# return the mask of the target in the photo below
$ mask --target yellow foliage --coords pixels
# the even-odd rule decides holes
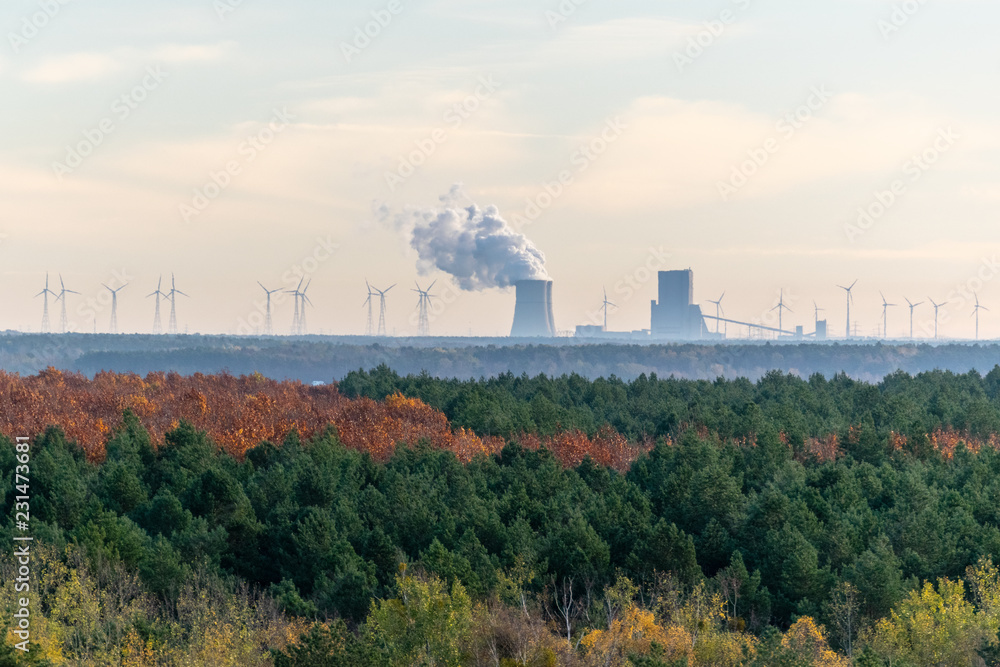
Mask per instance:
[[[652,612],[630,605],[623,610],[619,617],[615,619],[607,630],[593,630],[584,636],[581,643],[590,654],[599,659],[601,664],[612,666],[626,665],[629,653],[645,654],[649,652],[652,641],[664,646],[669,639],[666,630],[658,625]]]
[[[782,638],[782,646],[793,652],[800,658],[807,661],[815,667],[850,667],[850,660],[830,649],[825,634],[823,626],[818,626],[811,617],[806,616],[801,618],[792,625]]]

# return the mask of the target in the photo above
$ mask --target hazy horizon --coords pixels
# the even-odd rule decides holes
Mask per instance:
[[[834,338],[845,334],[844,286],[859,278],[851,317],[862,336],[874,335],[882,320],[882,292],[890,303],[889,336],[909,336],[908,299],[925,302],[914,315],[917,337],[933,336],[932,298],[941,304],[941,338],[973,338],[972,291],[990,311],[981,313],[981,338],[1000,338],[1000,232],[993,223],[1000,201],[1000,132],[993,81],[1000,52],[990,32],[1000,7],[978,0],[933,3],[844,0],[824,4],[747,0],[706,3],[570,0],[536,3],[378,0],[341,7],[302,1],[278,7],[240,0],[186,0],[168,5],[17,0],[0,10],[4,134],[0,154],[0,260],[0,329],[39,331],[46,271],[57,292],[60,273],[71,290],[67,314],[75,331],[108,331],[111,306],[104,287],[131,283],[119,294],[119,330],[149,332],[157,279],[177,274],[179,330],[231,334],[260,321],[261,287],[293,289],[303,275],[312,280],[309,332],[343,335],[365,333],[365,279],[380,287],[396,284],[387,304],[388,331],[402,336],[417,333],[415,280],[450,302],[431,322],[432,335],[507,335],[514,311],[513,291],[497,288],[510,276],[465,282],[483,291],[461,291],[455,277],[433,267],[456,248],[412,244],[404,216],[436,208],[450,191],[454,206],[492,207],[526,240],[520,246],[554,282],[555,320],[560,331],[597,321],[603,288],[619,308],[609,314],[609,329],[647,329],[656,269],[693,269],[695,298],[709,314],[723,291],[726,314],[736,320],[777,322],[767,314],[785,291],[785,328],[812,328],[816,300]],[[287,334],[293,321],[291,297],[274,304],[275,332]],[[51,300],[50,327],[58,332],[61,305]]]

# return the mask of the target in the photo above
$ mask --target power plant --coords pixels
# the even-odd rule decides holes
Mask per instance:
[[[516,302],[511,337],[554,337],[556,332],[553,315],[552,294],[552,280],[522,280],[515,283],[516,295]]]
[[[700,306],[693,303],[693,270],[660,271],[658,275],[658,300],[651,301],[651,337],[675,340],[697,340],[703,338],[708,333]]]

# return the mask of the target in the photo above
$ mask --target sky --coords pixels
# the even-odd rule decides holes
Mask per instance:
[[[310,282],[309,332],[362,335],[366,328],[365,281],[387,288],[386,329],[397,336],[417,333],[417,287],[435,282],[430,332],[442,335],[507,335],[515,302],[510,288],[459,289],[456,277],[422,261],[402,220],[407,212],[445,206],[497,207],[497,214],[544,256],[544,269],[554,282],[555,323],[560,331],[599,322],[604,289],[610,302],[609,329],[648,329],[657,270],[692,268],[697,302],[720,298],[727,317],[776,325],[778,298],[791,308],[782,324],[812,330],[817,306],[836,337],[846,334],[845,287],[856,280],[850,325],[862,336],[881,332],[884,293],[890,337],[909,336],[909,300],[914,303],[915,336],[933,336],[935,300],[941,337],[974,337],[974,291],[982,303],[980,336],[1000,338],[1000,41],[994,39],[1000,5],[987,0],[885,1],[720,0],[694,3],[677,0],[354,0],[345,3],[245,0],[100,1],[10,0],[0,16],[0,329],[39,330],[47,271],[52,289],[65,281],[68,324],[75,331],[109,330],[111,289],[118,289],[118,329],[145,333],[152,327],[156,285],[176,275],[178,324],[183,332],[252,333],[264,328],[264,291]],[[278,291],[272,304],[275,332],[290,332],[293,298]],[[50,302],[52,329],[59,330],[61,303]]]

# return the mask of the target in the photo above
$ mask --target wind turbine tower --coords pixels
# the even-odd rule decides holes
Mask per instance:
[[[266,305],[266,312],[264,332],[264,336],[273,336],[273,326],[271,304],[271,298],[272,294],[279,292],[281,288],[273,290],[268,290],[263,284],[258,281],[258,283],[265,292],[267,296]]]
[[[880,293],[883,303],[883,339],[887,339],[887,309],[890,307],[895,307],[897,304],[888,303],[885,298],[881,291]]]
[[[849,287],[839,286],[838,287],[846,291],[846,296],[847,310],[846,331],[845,338],[851,338],[850,315],[850,307],[853,301],[853,296],[852,291],[858,281],[857,278]]]
[[[617,308],[617,305],[607,300],[606,288],[604,288],[603,291],[604,296],[602,306],[604,312],[603,331],[606,332],[608,331],[608,326],[607,322],[608,310],[609,307],[613,307]],[[718,319],[717,321],[717,327],[718,325]]]
[[[910,313],[910,339],[913,340],[913,316],[914,310],[917,306],[922,305],[923,302],[918,302],[915,304],[911,302],[906,298],[907,303],[909,307]]]
[[[938,337],[938,314],[939,308],[945,306],[949,302],[945,302],[938,304],[931,299],[928,299],[933,306],[935,311],[935,317],[934,338],[937,339]]]
[[[68,325],[68,321],[66,309],[66,294],[79,294],[81,293],[71,290],[66,290],[61,274],[60,275],[60,282],[61,290],[56,299],[57,301],[61,301],[61,308],[60,329],[61,333],[67,333]]]
[[[720,316],[724,314],[724,310],[721,306],[721,303],[725,295],[724,291],[718,300],[709,300],[708,302],[716,305],[716,329],[715,333],[718,334],[720,326]]]
[[[110,323],[109,328],[109,332],[112,334],[118,334],[117,313],[117,293],[126,287],[127,283],[116,289],[113,289],[102,283],[102,285],[112,294],[112,306]],[[95,330],[96,328],[96,317],[95,319]]]
[[[436,297],[429,292],[437,282],[435,281],[425,290],[420,287],[419,283],[415,283],[417,288],[411,291],[419,293],[419,301],[418,306],[419,310],[418,331],[419,336],[429,336],[429,317],[428,310],[432,298]]]
[[[181,291],[176,289],[174,275],[172,272],[171,281],[171,290],[165,295],[169,298],[171,307],[168,332],[172,335],[176,335],[178,332],[176,317],[176,295],[189,296]]]
[[[304,280],[304,276],[294,290],[287,290],[286,293],[294,294],[294,309],[293,322],[291,330],[291,335],[298,335],[301,328],[300,325],[301,320],[300,307],[301,288]]]
[[[979,311],[982,310],[990,311],[987,307],[981,305],[978,299],[978,294],[974,292],[975,300],[974,315],[976,319],[976,340],[979,341]]]
[[[162,333],[161,317],[160,312],[160,301],[161,297],[167,297],[166,293],[162,292],[162,274],[158,281],[157,289],[154,292],[147,295],[147,298],[155,296],[156,297],[154,319],[152,332],[154,335],[158,335]]]
[[[365,334],[367,336],[374,336],[373,313],[373,298],[377,293],[366,279],[367,298],[363,304],[363,307],[367,306],[367,320]]]
[[[304,287],[299,295],[301,302],[299,317],[299,335],[307,335],[306,305],[313,305],[306,293],[311,285],[311,279]]]
[[[380,300],[380,309],[377,334],[379,336],[386,336],[386,294],[396,285],[395,284],[384,290],[380,290],[377,288],[372,288],[379,294]]]
[[[48,298],[50,294],[56,296],[55,292],[49,289],[49,278],[47,272],[46,275],[45,288],[35,296],[44,296],[43,315],[41,329],[41,333],[48,333],[50,328],[49,319],[49,309]]]
[[[780,337],[784,331],[782,324],[782,317],[784,309],[790,312],[794,312],[790,308],[783,303],[783,288],[780,293],[779,301],[778,305],[771,309],[771,311],[778,310],[779,314],[779,332],[778,336]],[[721,296],[720,299],[721,302]]]

